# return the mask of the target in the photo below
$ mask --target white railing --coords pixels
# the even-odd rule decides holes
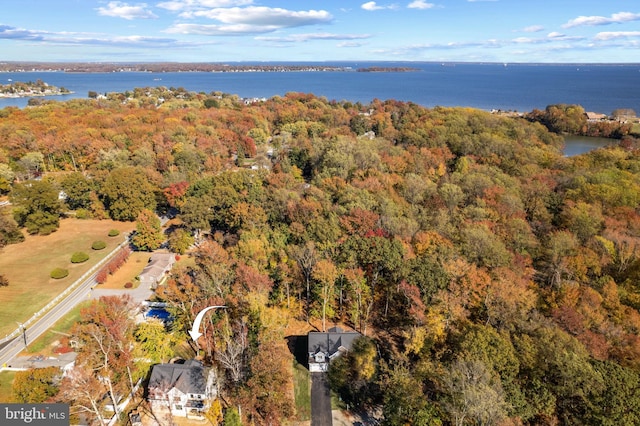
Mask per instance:
[[[6,335],[4,339],[0,339],[0,344],[4,343],[19,335],[23,332],[23,328],[28,326],[34,322],[45,313],[47,312],[73,291],[80,285],[83,283],[102,266],[106,263],[119,251],[125,246],[129,244],[128,234],[125,234],[125,240],[115,248],[106,256],[86,272],[78,279],[57,296],[44,307],[36,313],[10,334]]]

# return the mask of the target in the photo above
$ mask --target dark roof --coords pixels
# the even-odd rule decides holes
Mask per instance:
[[[336,327],[331,329],[327,332],[310,332],[308,335],[308,353],[316,353],[320,351],[330,355],[336,353],[341,346],[348,350],[351,349],[353,342],[362,335],[357,332],[345,332]]]
[[[174,387],[186,394],[206,394],[206,372],[202,363],[196,360],[189,360],[182,364],[158,364],[153,367],[149,383],[149,388],[157,388],[164,391],[168,391]]]

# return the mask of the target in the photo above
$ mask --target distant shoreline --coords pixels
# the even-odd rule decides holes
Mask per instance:
[[[391,72],[420,71],[414,66],[420,64],[436,64],[446,66],[452,66],[469,64],[495,66],[632,66],[640,66],[640,63],[570,63],[478,62],[396,61],[355,61],[293,62],[254,63],[250,61],[235,63],[189,63],[161,62],[139,63],[111,63],[103,62],[93,63],[71,62],[0,62],[0,72],[53,72],[76,73],[136,72],[153,73],[176,72],[322,72],[326,71],[341,72],[369,71],[384,72]]]

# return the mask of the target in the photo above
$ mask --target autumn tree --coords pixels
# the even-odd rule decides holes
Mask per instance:
[[[442,424],[436,407],[424,393],[423,384],[420,380],[408,367],[405,363],[400,362],[392,366],[384,366],[380,380],[383,404],[384,425],[412,424],[430,426],[438,426]]]
[[[249,412],[252,421],[259,425],[282,424],[291,418],[295,412],[292,389],[293,382],[290,364],[291,356],[284,342],[268,341],[261,344],[257,352],[250,361],[250,376],[247,382],[245,390],[246,394],[245,398],[248,403],[245,408]]]
[[[160,363],[167,362],[174,356],[174,349],[179,342],[175,335],[167,331],[165,326],[160,320],[148,320],[137,325],[134,331],[133,335],[137,344],[135,351],[138,357],[147,359],[155,363]]]
[[[136,224],[136,232],[132,239],[133,244],[140,250],[148,251],[152,251],[160,247],[160,246],[164,240],[164,236],[160,219],[153,211],[146,209],[142,209],[137,217]]]
[[[74,327],[72,332],[78,339],[80,345],[77,362],[80,367],[80,377],[84,380],[92,381],[91,377],[86,377],[87,372],[104,385],[117,414],[118,396],[128,390],[132,392],[133,388],[133,342],[134,320],[130,314],[134,309],[134,301],[128,296],[104,296],[94,302],[88,307],[81,310],[81,319]],[[84,372],[83,367],[89,371]]]
[[[142,169],[134,167],[123,167],[111,171],[102,186],[101,193],[103,196],[105,205],[110,215],[114,220],[125,221],[131,221],[135,220],[143,209],[154,210],[156,206],[155,191],[156,189]]]
[[[334,313],[335,295],[334,291],[335,287],[335,283],[338,277],[338,270],[333,262],[327,259],[322,259],[317,262],[312,273],[313,277],[318,283],[317,293],[318,292],[321,304],[322,331],[326,331],[326,320],[328,315],[330,316]]]
[[[52,183],[42,180],[40,181],[31,181],[16,185],[15,186],[11,196],[12,203],[16,205],[14,212],[14,217],[18,225],[26,227],[27,231],[31,234],[38,234],[47,235],[55,231],[59,225],[60,215],[62,210],[58,195],[59,192]]]
[[[75,172],[65,176],[61,181],[60,184],[66,196],[65,201],[71,210],[84,209],[89,209],[92,203],[91,195],[95,189],[95,184],[89,179],[85,177],[82,173]]]
[[[24,236],[20,230],[17,224],[11,215],[5,213],[5,211],[0,211],[0,248],[10,244],[18,243],[24,241]]]
[[[32,179],[39,176],[44,167],[44,155],[39,152],[29,152],[22,156],[18,162],[19,167],[20,167],[24,174],[24,178],[27,180]]]
[[[56,367],[47,367],[43,368],[34,368],[24,371],[17,371],[12,386],[12,393],[16,403],[40,403],[49,401],[58,393],[61,376],[60,369]]]
[[[344,277],[347,283],[347,288],[346,292],[348,300],[347,312],[349,318],[357,330],[366,336],[370,317],[373,306],[374,299],[373,290],[367,281],[367,278],[363,270],[359,268],[349,268],[344,270]]]
[[[544,112],[534,110],[529,116],[533,121],[538,121],[545,125],[549,130],[558,133],[582,134],[586,129],[587,120],[584,108],[580,105],[558,104],[547,106]]]
[[[186,199],[185,199],[189,185],[189,183],[185,181],[181,181],[179,182],[173,183],[168,186],[164,188],[163,193],[170,207],[181,208],[185,203]]]
[[[375,343],[372,339],[365,337],[361,337],[353,342],[351,350],[345,354],[332,361],[328,374],[328,378],[332,388],[339,392],[343,399],[359,407],[364,407],[374,402],[379,396],[377,393],[375,384],[378,372],[378,364],[377,353]]]
[[[171,230],[168,237],[168,246],[171,251],[175,253],[181,254],[185,254],[187,251],[195,242],[193,236],[186,229],[182,228],[176,228]]]

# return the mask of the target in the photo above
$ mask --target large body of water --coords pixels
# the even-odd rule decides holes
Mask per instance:
[[[89,92],[123,92],[138,87],[161,86],[172,87],[207,93],[219,91],[247,98],[280,96],[290,92],[311,93],[331,100],[369,103],[372,99],[410,101],[427,107],[440,106],[464,106],[487,110],[498,109],[526,112],[559,103],[580,104],[587,110],[608,114],[619,108],[630,108],[640,113],[640,65],[564,65],[397,63],[322,63],[353,68],[375,66],[401,66],[417,68],[415,72],[378,72],[330,71],[209,73],[203,72],[158,73],[124,72],[102,73],[27,72],[15,73],[0,73],[0,84],[16,81],[33,81],[40,79],[52,85],[64,87],[76,93],[71,95],[59,96],[54,99],[86,98]],[[13,106],[24,107],[28,99],[0,99],[0,107]]]

